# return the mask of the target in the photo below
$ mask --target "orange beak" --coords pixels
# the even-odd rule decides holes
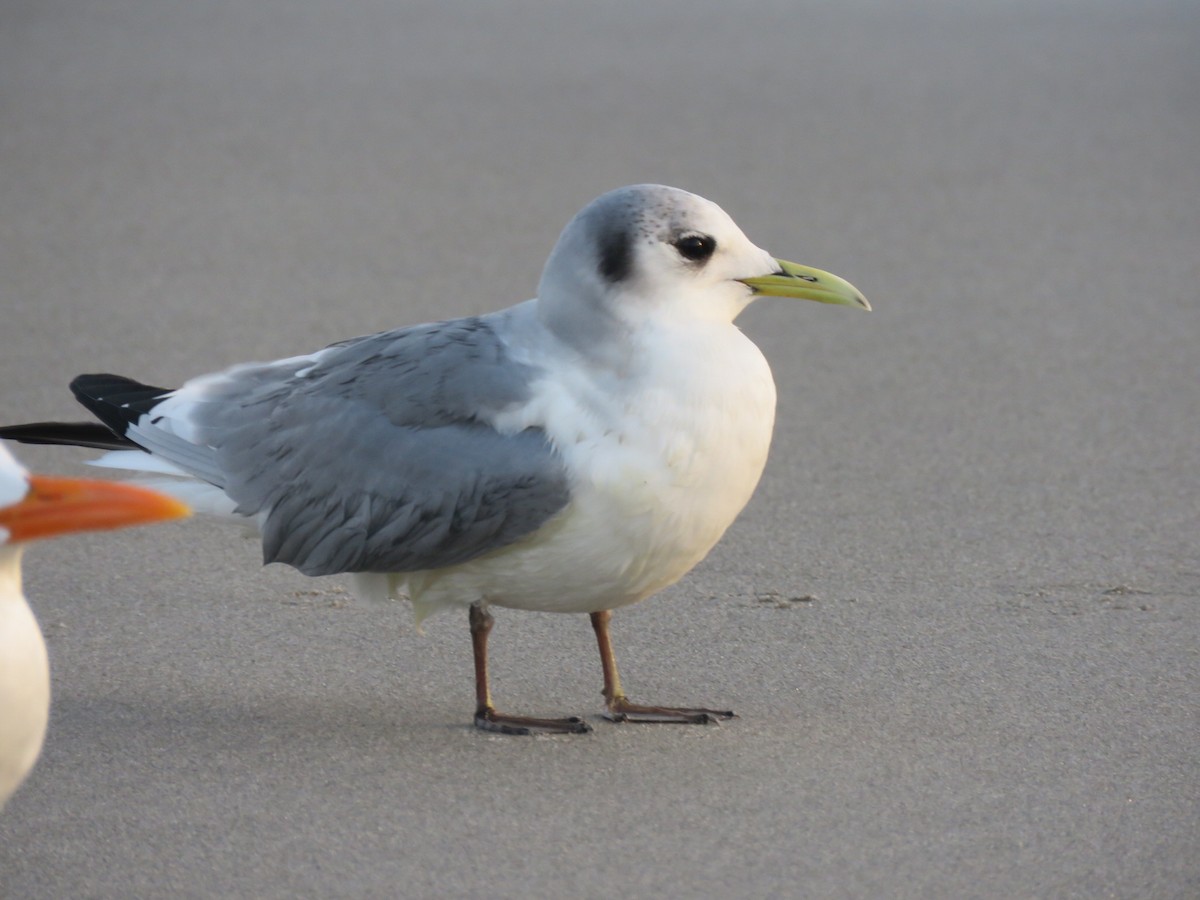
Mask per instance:
[[[29,479],[30,489],[26,496],[16,504],[0,509],[0,527],[8,532],[8,541],[15,543],[84,531],[105,530],[184,517],[190,514],[190,510],[184,503],[147,489],[122,483],[32,475]]]

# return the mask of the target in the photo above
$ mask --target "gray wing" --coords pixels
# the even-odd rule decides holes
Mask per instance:
[[[446,567],[507,545],[531,532],[565,506],[570,496],[567,476],[560,458],[540,428],[506,436],[488,424],[492,415],[526,400],[539,370],[513,361],[486,319],[471,318],[372,335],[335,345],[312,357],[238,369],[195,388],[195,402],[181,407],[201,444],[213,448],[225,491],[238,505],[238,513],[260,517],[265,562],[285,562],[312,576],[358,571],[399,572]],[[186,401],[190,384],[175,395]]]

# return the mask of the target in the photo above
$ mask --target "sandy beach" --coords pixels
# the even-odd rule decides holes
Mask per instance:
[[[1186,898],[1200,895],[1200,61],[1200,9],[1188,2],[792,3],[459,4],[104,0],[90,4],[15,3],[0,10],[0,421],[87,418],[66,387],[76,373],[113,371],[165,386],[239,362],[295,355],[356,334],[496,309],[529,297],[560,228],[590,198],[625,183],[665,182],[712,198],[764,249],[850,278],[873,303],[872,314],[764,298],[738,320],[771,361],[780,395],[773,453],[755,498],[708,559],[677,585],[613,618],[622,676],[635,699],[732,707],[741,718],[711,727],[616,725],[603,721],[599,663],[587,617],[497,611],[491,662],[498,704],[526,712],[588,715],[593,734],[513,739],[474,731],[470,641],[464,615],[432,618],[418,634],[407,606],[359,603],[340,581],[262,565],[257,541],[202,519],[33,547],[25,558],[26,591],[49,641],[55,701],[42,762],[0,815],[0,896],[14,900],[77,898],[515,897]],[[32,469],[81,474],[87,451],[14,447]]]

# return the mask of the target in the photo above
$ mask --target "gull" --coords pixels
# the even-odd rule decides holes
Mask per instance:
[[[176,500],[129,484],[31,475],[0,444],[0,808],[23,781],[39,756],[48,722],[50,695],[48,655],[40,628],[22,592],[21,557],[25,542],[74,532],[109,529],[179,517],[188,514],[188,508]]]
[[[759,296],[797,298],[870,310],[860,291],[836,275],[775,258],[753,244],[719,206],[692,193],[660,185],[633,185],[601,195],[570,220],[544,266],[536,298],[489,314],[403,328],[346,340],[309,354],[272,362],[243,364],[165,390],[115,375],[79,375],[70,389],[102,423],[37,423],[0,429],[0,436],[30,442],[78,444],[111,451],[97,463],[161,476],[154,484],[202,510],[253,523],[261,533],[264,563],[282,562],[312,576],[349,573],[357,597],[410,599],[417,619],[450,607],[467,610],[474,655],[477,728],[508,734],[590,732],[582,717],[541,718],[497,712],[490,691],[487,650],[493,607],[589,614],[601,656],[606,717],[613,721],[706,723],[734,716],[729,710],[635,704],[622,689],[608,630],[612,611],[643,600],[677,581],[707,555],[749,500],[764,468],[773,427],[777,391],[762,352],[733,323],[738,314]]]

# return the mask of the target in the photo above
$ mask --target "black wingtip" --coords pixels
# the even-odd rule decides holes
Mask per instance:
[[[111,374],[84,374],[76,377],[70,384],[70,389],[80,403],[100,419],[111,431],[121,435],[144,414],[154,407],[166,395],[170,393],[170,389],[147,385],[125,377]]]
[[[70,389],[79,401],[85,404],[89,401],[103,401],[113,405],[134,406],[142,406],[141,412],[145,412],[158,400],[170,393],[171,389],[148,385],[126,377],[107,373],[77,375],[70,383]]]
[[[96,422],[39,422],[7,426],[0,426],[0,439],[27,444],[76,446],[104,450],[140,449],[136,444],[116,434],[104,425]]]
[[[103,450],[143,449],[124,436],[129,426],[156,405],[171,390],[143,384],[122,376],[107,374],[84,374],[72,380],[69,388],[80,402],[102,422],[37,422],[0,427],[0,439],[32,444],[78,446]]]

